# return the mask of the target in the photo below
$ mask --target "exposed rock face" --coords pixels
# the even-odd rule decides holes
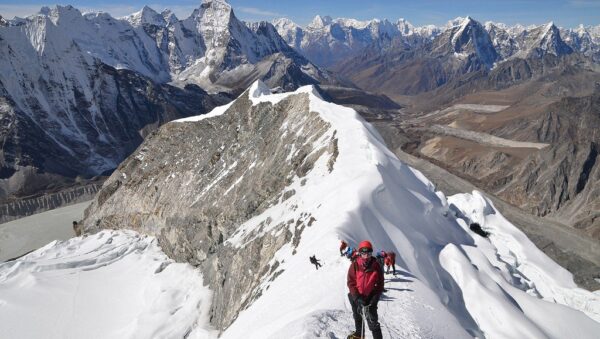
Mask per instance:
[[[488,33],[480,23],[467,16],[459,25],[457,25],[447,30],[434,40],[432,51],[432,55],[446,55],[453,52],[459,58],[469,58],[470,62],[476,63],[473,65],[468,65],[466,69],[476,70],[480,68],[479,64],[489,68],[498,60],[498,55],[493,45]]]
[[[526,31],[517,36],[517,42],[522,46],[521,49],[520,54],[526,57],[541,57],[546,54],[552,54],[556,56],[560,56],[572,53],[573,51],[562,39],[558,28],[552,23],[546,25],[537,27],[529,31]]]
[[[501,195],[506,200],[534,213],[543,216],[550,214],[565,222],[585,231],[596,239],[600,239],[600,162],[598,156],[600,141],[600,91],[596,91],[593,95],[581,98],[566,98],[548,108],[548,113],[536,122],[536,135],[540,141],[549,142],[553,146],[533,155],[507,177],[509,182],[502,188],[505,193]]]
[[[560,33],[563,38],[563,41],[572,48],[574,52],[579,52],[597,62],[600,61],[600,26],[591,26],[585,27],[581,25],[575,29],[560,29]]]
[[[310,112],[308,96],[304,93],[290,96],[276,104],[262,103],[253,106],[246,92],[227,108],[226,114],[193,122],[170,122],[149,137],[109,178],[86,213],[84,223],[88,232],[105,228],[129,228],[157,236],[164,251],[172,258],[202,266],[206,282],[214,292],[211,322],[219,329],[226,328],[241,310],[247,307],[261,294],[260,283],[276,278],[279,262],[272,262],[273,254],[285,244],[298,244],[303,229],[312,223],[309,214],[296,219],[276,221],[270,218],[260,221],[259,233],[266,228],[273,230],[265,234],[241,234],[246,241],[239,247],[223,241],[239,231],[237,227],[262,212],[270,206],[289,198],[294,192],[285,188],[294,180],[301,180],[321,157],[326,157],[331,166],[335,165],[336,141],[328,123],[324,122],[317,113]],[[254,86],[249,91],[268,91],[264,85]]]
[[[145,136],[162,124],[173,119],[201,113],[215,106],[215,101],[198,87],[191,86],[185,89],[181,89],[167,85],[160,85],[131,71],[115,69],[103,64],[87,64],[83,62],[59,73],[48,72],[38,78],[22,73],[20,85],[7,78],[8,74],[0,75],[0,137],[3,141],[0,159],[0,201],[18,197],[23,197],[64,186],[74,185],[76,176],[92,177],[113,169],[140,144]],[[12,59],[18,58],[9,47],[7,58]],[[29,64],[28,68],[43,67],[46,63]],[[37,89],[28,90],[33,83]],[[41,88],[45,93],[40,96]]]

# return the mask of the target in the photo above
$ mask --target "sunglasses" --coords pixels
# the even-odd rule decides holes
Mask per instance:
[[[372,250],[371,250],[367,248],[363,248],[358,251],[362,254],[367,254],[372,253]]]

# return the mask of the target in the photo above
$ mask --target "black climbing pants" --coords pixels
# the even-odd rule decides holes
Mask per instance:
[[[360,306],[350,293],[348,295],[352,308],[355,325],[355,329],[357,334],[361,334],[363,323],[362,313],[364,308],[365,317],[367,322],[368,327],[371,331],[374,339],[382,339],[382,333],[379,321],[378,323],[377,305],[380,295],[374,295],[370,300],[364,301],[367,303],[362,307]]]

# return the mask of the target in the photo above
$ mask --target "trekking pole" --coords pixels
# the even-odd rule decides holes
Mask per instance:
[[[361,339],[364,339],[365,337],[365,327],[366,317],[365,310],[365,306],[363,306],[362,308],[361,306],[362,314],[362,324],[361,335]]]

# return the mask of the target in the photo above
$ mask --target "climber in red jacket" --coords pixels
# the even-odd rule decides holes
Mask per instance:
[[[358,247],[359,257],[351,263],[347,276],[347,285],[349,289],[349,297],[355,322],[355,332],[348,336],[349,339],[355,339],[364,337],[362,315],[363,311],[366,318],[367,324],[373,335],[373,339],[382,339],[382,332],[378,320],[377,309],[377,305],[384,288],[384,279],[380,265],[372,255],[373,249],[372,244],[368,241],[362,241]]]
[[[395,264],[395,256],[396,256],[394,252],[390,251],[391,252],[387,252],[387,254],[385,258],[386,271],[386,275],[390,273],[390,268],[392,268],[392,271],[393,275],[396,275]]]

